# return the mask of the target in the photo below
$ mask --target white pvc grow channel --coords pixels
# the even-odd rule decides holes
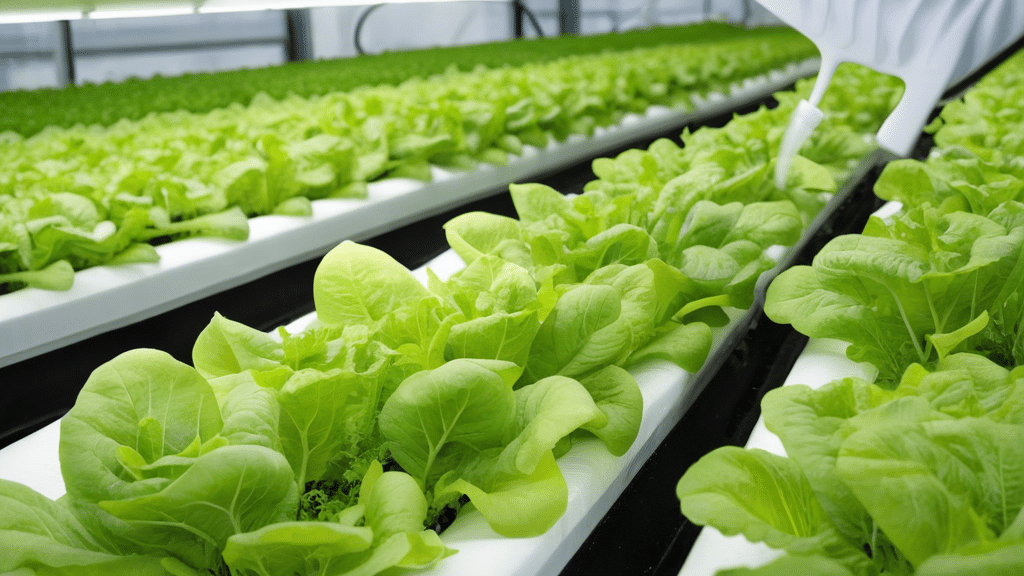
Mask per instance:
[[[704,527],[696,540],[680,572],[680,576],[712,576],[719,570],[742,567],[755,568],[766,564],[782,555],[783,551],[771,548],[763,543],[751,543],[743,535],[726,536],[713,527]],[[869,364],[853,362],[845,354],[848,344],[839,340],[825,339],[810,339],[804,350],[797,359],[783,385],[805,385],[816,389],[836,379],[854,377],[873,382],[877,370]],[[747,448],[758,448],[783,457],[786,453],[779,438],[767,429],[762,416],[757,422],[746,445]],[[873,214],[886,220],[903,207],[897,202],[888,202]]]
[[[728,96],[713,94],[706,99],[694,98],[694,110],[682,111],[658,106],[649,108],[644,115],[629,114],[617,125],[598,129],[593,137],[574,136],[543,149],[529,147],[503,167],[481,165],[475,172],[457,173],[434,168],[433,182],[393,179],[371,183],[367,200],[331,199],[313,201],[313,217],[261,216],[250,220],[250,238],[244,242],[196,237],[156,247],[161,259],[156,263],[102,266],[76,272],[74,287],[65,293],[26,288],[0,297],[0,368],[116,328],[130,324],[325,253],[341,241],[365,239],[495,193],[510,182],[523,181],[657,134],[742,107],[817,72],[818,59],[809,59],[733,85]]]
[[[855,188],[856,178],[836,194],[805,232],[799,243],[790,248],[774,247],[768,251],[779,264],[759,278],[755,291],[755,304],[748,310],[730,310],[731,324],[714,330],[714,343],[708,361],[695,375],[664,361],[643,364],[631,370],[640,387],[644,402],[643,421],[636,441],[623,457],[613,457],[596,438],[576,441],[570,451],[557,461],[568,485],[569,498],[567,511],[549,531],[537,537],[517,539],[500,536],[490,529],[482,515],[469,505],[462,510],[456,520],[441,536],[446,545],[459,552],[422,574],[434,576],[485,574],[489,576],[541,576],[560,572],[656,448],[682,417],[706,384],[745,333],[761,309],[765,291],[770,280],[789,265],[811,237]],[[0,478],[21,482],[50,498],[59,498],[65,491],[58,458],[59,420],[0,451]],[[451,250],[413,272],[422,282],[426,282],[428,267],[443,280],[463,266],[461,259]],[[316,317],[311,313],[286,326],[290,332],[299,331]]]

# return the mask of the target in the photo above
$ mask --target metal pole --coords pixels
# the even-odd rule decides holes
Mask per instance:
[[[71,27],[68,20],[54,22],[55,39],[53,52],[55,65],[57,87],[63,87],[75,84],[75,63]]]
[[[512,14],[513,36],[515,38],[522,38],[524,33],[523,27],[524,11],[523,7],[519,0],[512,0]]]
[[[311,29],[311,20],[310,9],[306,9],[291,9],[285,11],[287,34],[287,44],[286,49],[287,61],[313,60],[313,51]]]
[[[580,34],[580,9],[579,0],[558,0],[559,20],[559,28],[560,34]]]

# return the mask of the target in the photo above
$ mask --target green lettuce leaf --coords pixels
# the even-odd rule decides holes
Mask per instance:
[[[426,489],[448,470],[456,467],[468,454],[502,446],[509,436],[514,425],[515,401],[511,387],[494,371],[469,360],[453,360],[434,370],[416,373],[404,381],[385,403],[379,415],[379,425],[395,460]]]
[[[230,536],[248,531],[292,517],[298,505],[298,496],[291,467],[280,453],[260,446],[225,446],[201,456],[183,473],[159,492],[132,498],[100,501],[100,508],[122,520],[140,522],[153,526],[184,530],[222,550]]]
[[[786,548],[798,540],[815,538],[827,528],[827,516],[815,497],[810,485],[794,461],[759,450],[724,446],[703,457],[689,469],[679,482],[676,489],[683,513],[694,523],[712,525],[726,535],[744,534],[752,542],[764,542],[773,547]]]
[[[10,574],[29,574],[44,573],[77,574],[127,573],[158,576],[173,574],[198,574],[173,558],[149,556],[138,554],[122,554],[119,550],[108,548],[102,540],[91,534],[90,528],[59,502],[54,502],[18,483],[0,480],[0,500],[5,510],[0,526],[0,570]]]
[[[223,424],[217,401],[209,384],[192,368],[159,351],[141,349],[124,353],[95,370],[85,384],[76,404],[61,421],[60,456],[63,476],[69,494],[76,498],[91,502],[138,497],[159,492],[173,481],[174,469],[149,468],[164,459],[179,456],[186,459],[199,456],[205,446],[215,445]]]
[[[318,267],[314,279],[314,298],[318,320],[328,325],[349,325],[354,324],[373,325],[404,303],[418,300],[430,294],[411,274],[407,269],[379,250],[346,241],[329,252]]]

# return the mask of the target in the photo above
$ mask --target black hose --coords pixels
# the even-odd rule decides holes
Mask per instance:
[[[353,41],[357,54],[362,55],[367,54],[360,43],[361,31],[368,17],[377,9],[385,5],[385,3],[370,5],[360,16],[357,21],[353,34]],[[544,34],[535,15],[523,4],[521,0],[512,0],[513,5],[520,9],[527,17],[535,31],[538,37],[544,37]]]
[[[360,16],[356,24],[353,35],[353,40],[356,51],[359,55],[365,55],[366,53],[362,47],[360,41],[361,30],[366,20],[372,12],[386,4],[381,3],[369,6]]]

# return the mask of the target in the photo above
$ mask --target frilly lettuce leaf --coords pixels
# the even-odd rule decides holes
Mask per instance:
[[[643,397],[637,382],[630,373],[616,366],[609,366],[578,381],[590,395],[596,407],[604,414],[604,418],[594,418],[581,426],[601,440],[612,455],[621,456],[627,452],[637,437],[642,419],[643,407]]]
[[[711,524],[727,535],[743,534],[751,541],[758,542],[762,541],[775,548],[785,548],[798,539],[810,539],[820,534],[827,519],[809,484],[794,461],[759,450],[726,446],[702,458],[690,468],[677,485],[677,492],[684,514],[694,522],[700,524]]]
[[[373,574],[391,567],[426,568],[451,553],[432,530],[423,530],[423,519],[427,510],[427,502],[415,480],[401,472],[384,472],[378,462],[373,462],[362,480],[358,502],[340,513],[337,521],[289,521],[266,525],[254,531],[232,536],[228,541],[224,551],[225,562],[237,573],[267,575],[290,573]]]
[[[631,445],[639,428],[640,394],[633,379],[622,370],[599,373],[585,384],[563,376],[551,376],[512,391],[511,381],[501,375],[511,364],[494,361],[484,362],[461,359],[452,361],[435,370],[416,373],[401,384],[385,405],[380,417],[380,426],[396,461],[433,495],[434,504],[443,504],[465,494],[484,515],[491,526],[501,534],[513,536],[535,535],[545,531],[562,515],[568,498],[566,484],[554,461],[554,451],[564,451],[566,438],[577,429],[589,430],[605,441],[611,451],[621,453]]]
[[[622,353],[623,343],[620,338],[624,335],[619,328],[628,328],[621,323],[616,323],[622,312],[622,300],[618,291],[610,285],[580,285],[570,290],[559,298],[554,308],[542,324],[533,343],[522,381],[529,383],[551,375],[559,374],[571,377],[583,375],[610,363]]]
[[[217,315],[200,335],[192,353],[198,371],[208,376],[225,414],[230,414],[232,423],[240,423],[223,432],[234,438],[245,438],[258,444],[276,448],[287,457],[295,472],[297,486],[303,487],[308,480],[322,478],[330,464],[353,457],[353,448],[372,436],[375,430],[375,419],[382,395],[388,392],[393,354],[378,343],[367,340],[359,329],[341,330],[318,327],[293,335],[281,330],[280,340]],[[241,429],[242,422],[252,426],[253,435]]]

